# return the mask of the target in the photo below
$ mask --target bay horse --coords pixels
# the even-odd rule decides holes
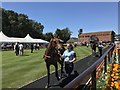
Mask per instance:
[[[92,54],[95,54],[96,56],[96,48],[98,44],[99,40],[97,36],[96,35],[92,35],[91,37],[90,35],[89,42],[90,40],[90,45],[92,50]]]
[[[94,42],[90,43],[90,45],[92,50],[92,54],[96,54],[96,50],[97,44],[96,42]]]
[[[60,81],[60,78],[58,74],[58,66],[57,62],[59,62],[61,66],[61,74],[63,70],[63,61],[61,59],[61,55],[63,52],[61,54],[60,48],[61,50],[61,44],[60,46],[59,39],[57,38],[51,38],[50,42],[47,47],[43,57],[44,57],[44,59],[46,63],[47,71],[48,79],[47,86],[45,87],[49,88],[50,86],[50,65],[53,65],[55,68],[55,75],[58,81],[59,79]]]

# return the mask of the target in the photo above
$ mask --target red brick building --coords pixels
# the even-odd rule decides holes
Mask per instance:
[[[114,42],[114,40],[115,32],[113,31],[102,31],[100,32],[95,32],[87,33],[79,34],[78,37],[78,41],[83,43],[88,42],[89,42],[89,37],[92,35],[96,35],[99,39],[99,41],[106,42]]]

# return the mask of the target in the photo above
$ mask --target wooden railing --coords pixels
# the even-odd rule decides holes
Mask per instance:
[[[104,62],[104,70],[106,73],[107,69],[107,61],[111,61],[110,60],[112,56],[112,53],[114,49],[115,46],[111,46],[99,59],[88,68],[80,74],[78,75],[80,76],[78,76],[73,80],[65,86],[62,88],[69,88],[69,90],[76,90],[82,83],[84,79],[87,79],[85,78],[89,75],[91,75],[91,76],[92,86],[91,84],[92,88],[91,86],[92,90],[96,90],[96,70],[101,63]]]

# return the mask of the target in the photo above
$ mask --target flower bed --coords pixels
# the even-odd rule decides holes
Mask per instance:
[[[102,74],[97,81],[97,88],[102,88],[102,90],[108,90],[106,89],[113,90],[120,90],[120,64],[114,63],[110,64],[109,64],[107,68],[107,72],[104,74],[103,72]]]
[[[111,59],[111,64],[108,64],[107,67],[107,72],[104,72],[104,71],[103,67],[104,69],[103,65],[99,65],[101,66],[101,70],[100,68],[96,73],[97,78],[96,76],[97,80],[97,88],[104,90],[120,90],[120,66],[118,58],[118,49],[115,49],[113,52],[112,61]],[[99,75],[99,73],[97,77],[97,73],[101,71],[102,71],[102,74]]]
[[[118,64],[111,64],[110,67],[112,67],[112,71],[111,69],[108,73],[110,73],[108,75],[109,77],[105,79],[106,83],[107,84],[109,84],[105,87],[107,88],[116,89],[116,90],[120,90],[120,65]]]

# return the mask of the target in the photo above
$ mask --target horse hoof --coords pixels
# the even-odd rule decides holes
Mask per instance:
[[[59,77],[57,77],[58,82],[61,78]]]
[[[49,88],[50,86],[51,85],[46,85],[45,88]]]
[[[63,73],[61,76],[61,78],[67,77],[67,74]]]

